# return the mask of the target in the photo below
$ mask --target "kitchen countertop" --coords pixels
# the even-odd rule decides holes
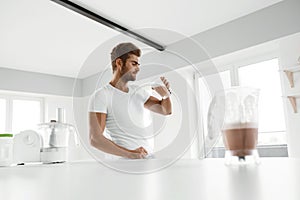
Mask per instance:
[[[32,165],[5,167],[0,167],[0,200],[64,200],[68,199],[73,200],[115,200],[126,199],[135,200],[187,200],[191,199],[220,200],[300,200],[300,159],[284,158],[261,158],[261,163],[259,166],[247,165],[233,166],[229,167],[224,165],[224,159],[186,160],[180,160],[169,166],[151,173],[145,173],[135,174],[122,172],[111,169],[95,161],[44,165]],[[154,159],[145,161],[134,161],[126,160],[116,161],[123,169],[134,169],[138,166],[158,165],[164,161]]]

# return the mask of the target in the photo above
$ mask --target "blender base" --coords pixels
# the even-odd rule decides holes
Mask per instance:
[[[67,148],[61,147],[51,147],[47,148],[43,148],[41,151],[41,162],[45,164],[56,163],[62,163],[67,161]]]

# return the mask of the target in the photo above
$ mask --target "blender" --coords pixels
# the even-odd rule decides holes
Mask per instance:
[[[68,160],[68,152],[69,138],[71,134],[74,134],[74,138],[77,145],[78,141],[75,128],[73,125],[65,123],[65,110],[62,108],[58,108],[56,112],[57,120],[52,120],[48,123],[42,123],[38,125],[38,133],[40,134],[42,143],[41,145],[40,154],[41,162],[46,163],[59,163],[64,162]]]
[[[217,92],[211,102],[208,115],[208,137],[214,144],[219,135],[222,134],[223,141],[225,148],[225,164],[229,165],[233,164],[250,163],[259,164],[259,156],[256,148],[258,139],[258,107],[259,89],[248,87],[237,86]]]

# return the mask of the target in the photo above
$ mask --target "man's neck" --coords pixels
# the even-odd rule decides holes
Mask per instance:
[[[128,92],[129,91],[128,86],[128,82],[121,79],[112,79],[110,82],[111,85],[116,88],[124,92]]]

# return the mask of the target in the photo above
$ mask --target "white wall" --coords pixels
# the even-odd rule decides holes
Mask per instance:
[[[23,71],[11,69],[4,68],[0,67],[0,89],[10,91],[27,92],[41,94],[59,95],[66,96],[81,96],[81,80],[77,79],[59,76],[45,74],[32,72]]]
[[[84,96],[86,97],[74,98],[73,101],[73,107],[74,123],[76,126],[78,138],[80,142],[80,146],[79,150],[78,147],[74,153],[73,151],[73,158],[76,160],[80,160],[93,159],[91,154],[90,153],[90,152],[94,152],[94,149],[90,146],[89,137],[88,116],[88,114],[89,96]]]
[[[295,157],[300,158],[300,144],[299,146],[300,138],[300,98],[297,99],[297,105],[298,113],[294,113],[291,105],[288,99],[284,97],[284,104],[285,112],[287,120],[287,132],[288,152],[290,157]],[[280,68],[283,69],[290,68],[294,66],[298,63],[299,65],[298,59],[300,56],[300,33],[293,35],[283,39],[280,42]],[[290,87],[288,80],[284,72],[281,72],[281,76],[282,88],[284,96],[292,94],[300,94],[300,72],[294,73],[295,88]]]
[[[58,96],[46,96],[45,98],[44,96],[45,105],[44,103],[45,109],[45,122],[50,122],[50,120],[57,120],[56,115],[56,109],[59,108],[63,108],[65,109],[65,113],[66,123],[74,124],[73,110],[72,101],[72,97]]]

